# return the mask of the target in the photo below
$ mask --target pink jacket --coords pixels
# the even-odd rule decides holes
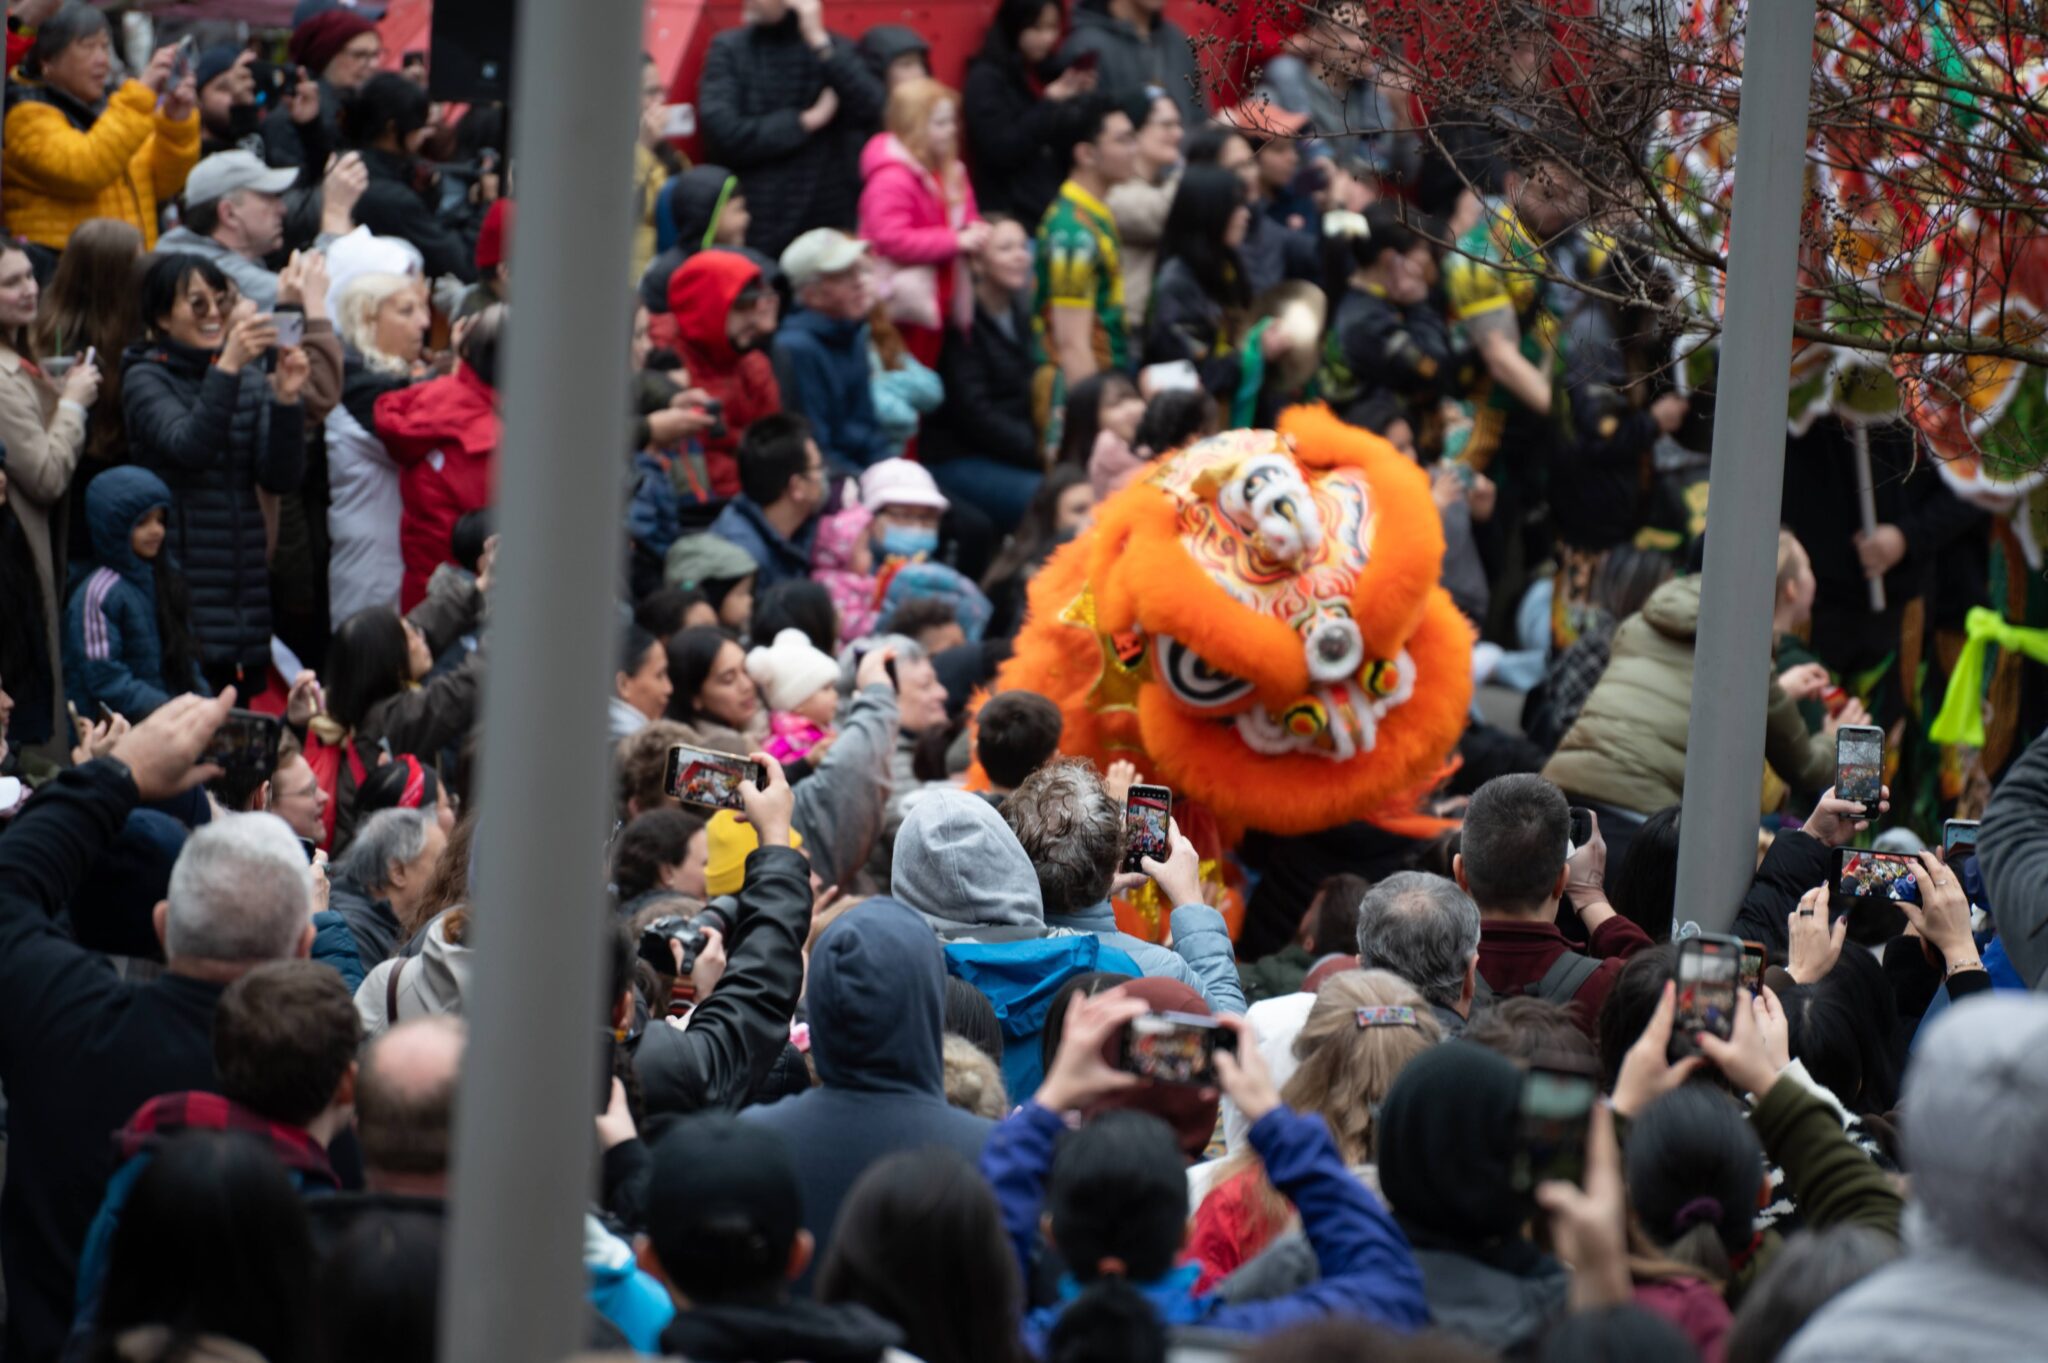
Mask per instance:
[[[943,319],[965,330],[972,323],[973,300],[964,260],[958,249],[957,231],[978,219],[977,203],[963,167],[956,161],[951,176],[957,183],[957,197],[950,202],[935,173],[916,161],[896,136],[885,132],[870,138],[859,161],[864,183],[859,203],[859,234],[871,244],[880,266],[891,320],[935,328]]]

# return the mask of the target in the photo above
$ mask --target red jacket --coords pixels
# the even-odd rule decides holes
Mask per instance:
[[[436,566],[452,561],[451,538],[460,516],[491,504],[499,433],[495,391],[464,364],[453,374],[382,395],[375,401],[375,432],[400,468],[402,506],[400,533],[404,572],[401,589],[401,610],[409,610],[426,597],[428,582]]]
[[[715,249],[697,252],[676,270],[669,283],[669,299],[677,330],[677,348],[687,368],[690,384],[722,402],[726,434],[721,437],[700,436],[713,492],[727,498],[740,491],[735,452],[746,427],[758,419],[781,411],[780,396],[772,362],[764,350],[737,351],[728,336],[727,319],[738,296],[751,283],[760,280],[760,268],[740,253]]]
[[[1540,982],[1556,959],[1574,948],[1554,923],[1482,918],[1477,971],[1496,995],[1515,995]],[[1581,984],[1571,1003],[1575,1022],[1596,1042],[1598,1013],[1628,958],[1654,944],[1634,922],[1617,913],[1592,933],[1587,954],[1600,959],[1600,967]]]

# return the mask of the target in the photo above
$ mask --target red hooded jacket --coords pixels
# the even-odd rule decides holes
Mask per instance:
[[[746,427],[758,419],[781,411],[780,394],[772,362],[764,350],[737,351],[729,338],[726,321],[740,292],[761,278],[759,267],[738,252],[713,249],[697,252],[678,268],[668,284],[671,313],[677,327],[677,345],[692,385],[722,402],[726,434],[719,438],[700,437],[714,494],[727,498],[740,491],[735,450]]]
[[[401,588],[401,609],[408,611],[426,597],[429,579],[437,565],[453,561],[450,538],[461,515],[489,506],[493,493],[499,432],[495,391],[464,364],[455,373],[379,396],[375,404],[375,432],[399,467],[402,508],[400,534],[404,573]]]

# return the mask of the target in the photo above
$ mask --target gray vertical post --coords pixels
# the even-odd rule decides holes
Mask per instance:
[[[1695,662],[1678,875],[1677,917],[1717,932],[1731,924],[1754,865],[1763,751],[1777,533],[1780,519],[1792,324],[1816,6],[1814,0],[1761,0],[1748,6],[1738,124],[1738,148],[1724,319],[1717,376],[1710,521]]]
[[[456,1115],[452,1217],[444,1264],[440,1357],[450,1363],[553,1363],[584,1343],[581,1216],[590,1198],[601,1019],[601,847],[610,823],[605,716],[618,624],[614,606],[620,549],[621,452],[626,448],[632,167],[641,29],[640,0],[521,0],[518,11],[514,162],[518,194],[516,299],[502,375],[503,429],[494,519],[504,547],[492,595],[478,875],[474,992],[465,1000],[470,1038]]]

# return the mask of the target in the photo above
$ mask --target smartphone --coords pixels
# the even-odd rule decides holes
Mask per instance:
[[[85,353],[83,362],[89,366],[96,364],[97,354],[97,350],[96,345],[89,345]]]
[[[295,348],[303,345],[305,332],[305,318],[302,312],[281,307],[272,314],[272,323],[276,331],[278,348]]]
[[[682,139],[690,137],[696,133],[697,123],[694,105],[687,103],[663,105],[663,137],[669,139]]]
[[[1708,1031],[1725,1041],[1732,1037],[1742,963],[1743,943],[1732,936],[1701,934],[1680,942],[1676,977],[1677,995],[1671,1047],[1679,1055],[1698,1054],[1694,1034]]]
[[[309,865],[316,862],[318,849],[315,840],[299,836],[298,841]]]
[[[1846,848],[1836,849],[1835,898],[1898,903],[1919,903],[1919,888],[1912,871],[1919,866],[1918,858],[1905,854]]]
[[[115,712],[102,700],[96,700],[95,705],[100,721],[111,724],[117,717]]]
[[[1942,838],[1943,860],[1956,874],[1967,890],[1976,893],[1972,883],[1976,878],[1976,863],[1979,821],[1951,819],[1944,822]]]
[[[1207,1086],[1216,1083],[1213,1059],[1216,1050],[1236,1051],[1236,1034],[1224,1028],[1211,1016],[1173,1012],[1153,1012],[1134,1018],[1119,1035],[1116,1065],[1120,1070],[1157,1083],[1190,1086]]]
[[[1763,974],[1769,964],[1769,953],[1767,944],[1745,938],[1742,942],[1742,956],[1740,977],[1743,987],[1754,992],[1761,988]]]
[[[727,754],[678,744],[669,750],[664,787],[670,795],[687,805],[714,810],[744,811],[739,787],[743,781],[752,780],[758,788],[766,786],[765,768],[760,764]]]
[[[1590,810],[1582,807],[1569,807],[1569,845],[1567,851],[1568,858],[1589,845],[1593,839],[1594,819]]]
[[[1881,798],[1884,752],[1884,730],[1873,726],[1845,726],[1837,731],[1837,775],[1834,792],[1838,798],[1864,806],[1873,813]]]
[[[723,401],[716,398],[706,398],[700,409],[704,414],[713,418],[713,423],[705,432],[706,436],[712,439],[723,439],[729,434],[728,429],[723,413]]]
[[[188,35],[178,41],[175,59],[175,81],[181,81],[193,72],[193,62],[197,49],[196,37]]]
[[[1533,1064],[1523,1076],[1518,1113],[1518,1132],[1513,1169],[1514,1186],[1519,1193],[1530,1195],[1541,1182],[1556,1180],[1583,1185],[1590,1114],[1598,1097],[1598,1078],[1592,1071]]]
[[[1170,827],[1172,792],[1166,786],[1134,785],[1128,790],[1125,813],[1126,852],[1123,868],[1128,871],[1141,871],[1144,858],[1164,863],[1170,851]]]
[[[227,776],[253,782],[267,779],[275,768],[282,726],[277,717],[242,709],[232,709],[198,761],[219,766]]]

